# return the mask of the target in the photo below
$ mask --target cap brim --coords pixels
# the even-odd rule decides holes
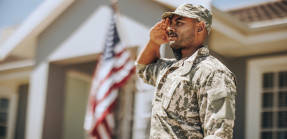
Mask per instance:
[[[173,12],[166,12],[162,15],[162,19],[164,19],[168,17],[168,18],[172,18],[175,13]]]
[[[162,19],[168,18],[167,17],[171,19],[171,17],[172,19],[174,15],[178,15],[183,17],[192,18],[197,18],[195,17],[189,17],[185,15],[179,14],[181,13],[171,12],[166,12],[162,15]]]

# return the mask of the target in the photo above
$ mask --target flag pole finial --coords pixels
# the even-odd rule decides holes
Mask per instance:
[[[118,0],[111,0],[111,3],[112,7],[116,14],[117,12],[118,14]]]

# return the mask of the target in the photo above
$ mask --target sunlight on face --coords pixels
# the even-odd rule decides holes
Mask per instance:
[[[170,47],[174,49],[182,49],[191,46],[195,39],[195,23],[193,20],[193,19],[175,15],[172,19],[170,24],[169,35],[170,42],[169,43]]]

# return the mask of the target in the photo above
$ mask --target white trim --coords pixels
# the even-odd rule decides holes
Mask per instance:
[[[69,70],[68,72],[67,70],[67,76],[70,77],[76,78],[84,81],[90,83],[92,79],[92,76],[88,75],[88,74],[73,70]]]
[[[29,81],[30,76],[32,71],[32,69],[27,69],[29,70],[24,70],[18,71],[7,73],[2,75],[1,73],[0,76],[0,83],[3,82],[5,82],[12,81],[12,82],[16,80],[22,83],[28,83]]]
[[[247,82],[246,87],[247,85],[246,100],[246,119],[245,138],[250,139],[259,139],[260,137],[260,127],[261,115],[260,117],[261,111],[261,89],[262,81],[261,77],[263,72],[272,71],[277,71],[285,69],[287,69],[287,56],[277,56],[275,57],[269,57],[252,59],[248,60],[247,65]]]
[[[286,25],[287,23],[287,18],[278,18],[280,19],[275,19],[271,20],[263,21],[252,22],[248,24],[249,28],[260,28],[264,27],[273,26]]]
[[[22,23],[18,30],[16,30],[13,34],[0,48],[0,61],[6,58],[9,54],[14,49],[18,46],[25,41],[32,39],[36,37],[63,12],[66,8],[72,4],[75,0],[45,0],[26,20]]]
[[[253,33],[255,34],[245,34],[225,23],[219,19],[215,18],[213,20],[212,30],[215,30],[237,41],[247,46],[252,46],[250,45],[255,44],[267,42],[277,41],[281,40],[286,39],[287,33],[286,29],[278,30],[270,32],[264,32],[259,34]],[[261,28],[263,28],[262,26]],[[245,41],[242,41],[243,40]]]
[[[49,63],[48,63],[42,62],[44,63],[39,63],[33,70],[30,77],[29,94],[28,98],[27,111],[26,123],[25,132],[25,139],[42,139],[44,124],[46,99],[47,93],[48,72],[49,70]]]
[[[30,67],[34,65],[34,61],[32,60],[20,60],[22,61],[11,62],[3,64],[0,65],[0,71],[15,69],[27,67]]]

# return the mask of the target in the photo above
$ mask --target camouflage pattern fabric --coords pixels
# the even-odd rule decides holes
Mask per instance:
[[[144,82],[156,87],[156,89],[152,104],[152,114],[150,138],[153,139],[166,139],[170,138],[191,139],[217,139],[228,139],[232,138],[235,115],[235,107],[236,85],[235,77],[228,68],[215,58],[209,55],[209,51],[206,46],[201,48],[190,57],[179,60],[159,59],[155,62],[147,65],[136,64],[138,75]]]
[[[165,12],[162,16],[162,18],[167,18],[165,17],[172,18],[173,15],[179,15],[185,17],[196,19],[199,21],[203,21],[205,23],[205,27],[207,30],[209,34],[211,30],[212,20],[212,14],[209,10],[204,7],[200,5],[186,4],[182,4],[184,5],[180,5],[174,12]]]

